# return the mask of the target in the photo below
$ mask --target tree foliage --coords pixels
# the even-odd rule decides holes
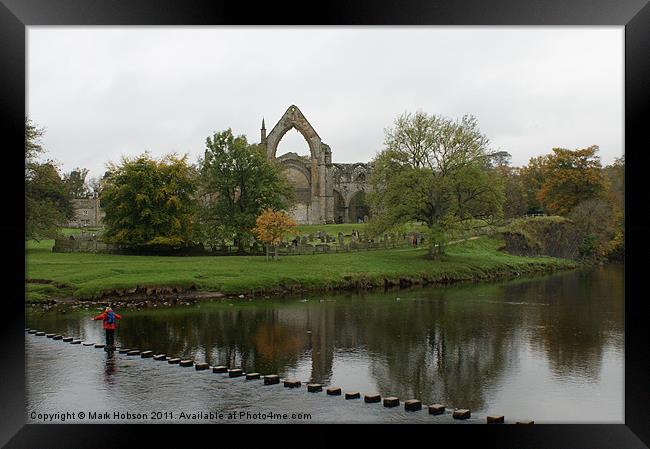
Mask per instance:
[[[542,207],[551,214],[565,216],[579,204],[587,200],[599,197],[603,193],[605,186],[603,174],[599,156],[597,156],[598,146],[594,145],[587,148],[576,150],[571,150],[560,148],[552,148],[553,153],[546,159],[542,169],[543,175],[543,182],[537,195]]]
[[[234,136],[231,129],[216,133],[206,139],[206,148],[203,159],[200,164],[201,191],[205,199],[201,212],[201,222],[208,230],[207,234],[216,233],[222,238],[235,240],[241,251],[246,243],[252,236],[252,230],[255,226],[257,217],[266,209],[285,210],[291,206],[294,199],[293,189],[283,174],[279,165],[267,159],[265,153],[258,146],[249,144],[244,135]]]
[[[623,155],[622,157],[616,159],[613,164],[605,167],[605,175],[607,180],[605,198],[611,204],[612,210],[611,220],[613,224],[613,236],[608,245],[608,257],[615,259],[622,260],[624,256],[625,248],[625,159]]]
[[[64,181],[67,187],[72,198],[83,198],[87,196],[91,191],[86,181],[89,170],[84,168],[76,168],[64,175]]]
[[[138,246],[149,245],[161,245],[179,247],[191,244],[193,218],[195,211],[196,174],[194,168],[187,163],[187,156],[179,157],[173,153],[157,160],[146,153],[133,158],[123,157],[120,164],[108,163],[108,171],[103,180],[100,201],[106,214],[104,221],[106,228],[104,236],[106,242]]]
[[[504,193],[505,199],[503,205],[503,214],[504,218],[509,219],[520,217],[529,212],[530,207],[528,203],[526,190],[521,173],[521,169],[504,165],[495,167],[496,172],[501,179],[504,189]]]
[[[489,141],[479,130],[476,119],[469,115],[455,121],[448,118],[418,112],[403,114],[396,119],[393,128],[386,130],[385,147],[373,161],[373,172],[370,180],[373,190],[368,196],[373,216],[373,228],[380,230],[413,221],[423,222],[429,230],[432,257],[437,246],[439,255],[443,253],[446,233],[463,223],[474,222],[478,219],[489,219],[500,214],[503,201],[503,187],[490,162]]]
[[[281,211],[274,211],[271,209],[266,209],[256,218],[256,225],[253,231],[257,239],[267,244],[267,257],[268,255],[268,246],[274,247],[273,259],[277,259],[277,247],[282,241],[284,237],[291,228],[298,224],[285,212]]]
[[[521,168],[520,173],[521,180],[527,206],[527,210],[526,213],[543,213],[544,211],[541,203],[539,199],[538,194],[541,189],[545,179],[546,174],[545,169],[549,155],[543,155],[541,156],[530,158],[528,165]]]
[[[60,175],[57,165],[52,161],[39,162],[38,158],[46,152],[41,143],[41,139],[45,131],[26,117],[25,122],[25,196],[26,210],[25,235],[26,239],[34,239],[53,238],[57,236],[60,227],[74,215],[67,187]]]
[[[532,158],[527,165],[518,170],[525,194],[528,212],[545,212],[551,215],[561,215],[569,218],[575,225],[582,240],[580,251],[581,257],[589,259],[606,257],[622,259],[624,251],[624,180],[625,171],[624,157],[615,160],[613,164],[603,168],[597,155],[598,147],[594,145],[586,148],[573,151],[555,147],[550,154]],[[515,196],[509,191],[506,206],[514,203]]]
[[[607,255],[609,251],[609,243],[614,236],[615,230],[614,228],[615,224],[612,218],[612,204],[600,198],[592,198],[582,202],[574,207],[568,215],[571,220],[576,226],[582,238],[582,244],[580,250],[582,258],[601,258]]]

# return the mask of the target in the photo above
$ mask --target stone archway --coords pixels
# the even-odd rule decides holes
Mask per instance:
[[[349,222],[353,223],[357,223],[360,221],[365,222],[370,215],[369,208],[366,202],[365,197],[365,193],[362,189],[353,195],[350,199],[348,206],[349,216]]]
[[[311,172],[309,165],[303,158],[294,153],[287,153],[276,159],[283,168],[283,172],[293,187],[296,198],[295,204],[289,212],[297,223],[302,224],[307,224],[311,222],[312,193]]]
[[[322,143],[321,138],[304,116],[297,106],[291,105],[267,136],[262,136],[263,142],[266,146],[268,159],[273,159],[276,157],[277,149],[279,143],[283,137],[290,129],[294,128],[302,134],[309,146],[312,160],[318,160],[321,156],[321,147]]]
[[[335,223],[348,223],[348,208],[344,198],[338,190],[333,190],[334,198],[334,217]]]
[[[311,203],[309,211],[308,223],[334,223],[334,207],[332,183],[328,173],[331,166],[331,151],[327,145],[322,142],[321,138],[296,105],[291,105],[283,115],[267,136],[264,121],[262,122],[261,137],[261,145],[265,147],[268,159],[276,159],[277,147],[282,138],[290,129],[294,128],[300,132],[307,142],[310,149],[310,174],[309,179],[311,190]]]

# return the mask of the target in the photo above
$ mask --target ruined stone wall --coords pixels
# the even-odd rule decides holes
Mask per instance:
[[[337,164],[332,163],[332,152],[329,146],[323,142],[318,134],[296,106],[292,104],[267,136],[264,121],[262,123],[260,145],[266,148],[267,157],[278,161],[285,169],[285,174],[295,189],[298,201],[291,213],[293,217],[299,224],[342,223],[366,221],[370,213],[365,202],[365,195],[369,190],[368,179],[371,167],[367,163]],[[276,157],[277,146],[288,130],[294,128],[303,135],[310,149],[310,157],[302,157],[295,153],[289,153]]]
[[[371,171],[371,165],[368,163],[352,163],[350,164],[333,164],[331,174],[333,182],[334,206],[335,222],[354,223],[361,221],[367,221],[370,213],[365,200],[365,195],[371,190],[368,181]]]

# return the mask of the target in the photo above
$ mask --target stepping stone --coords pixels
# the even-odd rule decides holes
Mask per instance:
[[[504,416],[502,415],[488,415],[486,419],[487,420],[487,424],[493,424],[504,423]]]
[[[140,355],[142,351],[135,349],[127,352],[127,355],[130,356]]]
[[[93,346],[96,348],[104,348],[105,346],[105,344],[102,344],[98,343]]]
[[[180,358],[171,358],[167,360],[169,364],[179,364],[181,360]]]
[[[395,397],[387,397],[383,399],[383,403],[384,407],[395,407],[399,406],[399,398]]]
[[[241,369],[231,369],[229,370],[228,371],[229,377],[239,377],[243,375],[243,370]]]
[[[444,405],[438,404],[433,404],[428,406],[429,414],[434,415],[439,415],[444,413],[446,408]]]
[[[226,373],[228,370],[229,369],[225,366],[214,366],[212,369],[213,373]]]
[[[153,352],[154,351],[149,350],[141,352],[141,358],[149,358],[153,357]]]
[[[525,420],[521,421],[517,421],[516,424],[519,424],[530,425],[534,424],[534,421],[532,420]]]
[[[322,390],[322,384],[308,384],[307,387],[308,392],[321,392]]]
[[[55,335],[56,334],[50,333],[49,333],[45,335],[47,338],[53,338]]]
[[[270,375],[268,375],[264,376],[264,385],[271,385],[278,384],[279,382],[279,376],[274,374]]]
[[[35,334],[39,331],[33,330],[29,330],[28,333],[31,334]]]
[[[158,354],[153,356],[153,359],[158,361],[162,361],[166,360],[166,355],[164,354]]]
[[[372,394],[370,395],[365,395],[364,398],[364,402],[369,403],[377,403],[381,401],[381,396],[378,394]]]
[[[351,399],[358,399],[361,397],[360,393],[355,391],[356,392],[346,392],[345,394],[345,398],[346,400]]]
[[[284,383],[284,387],[291,388],[298,388],[301,386],[301,382],[297,380],[285,380]]]
[[[63,338],[62,335],[56,335],[51,338],[54,340],[61,340]]]
[[[246,375],[246,379],[249,380],[255,380],[260,379],[260,374],[258,373],[247,373]]]
[[[36,334],[34,335],[39,336],[45,336],[45,332],[41,331],[39,331],[34,333]]]
[[[327,395],[341,395],[341,388],[339,387],[328,387],[326,391]]]
[[[405,410],[408,411],[416,411],[421,410],[422,406],[422,404],[420,400],[415,399],[412,399],[405,401]]]
[[[85,346],[92,346],[95,344],[92,342],[82,342],[82,345]]]
[[[127,352],[131,351],[131,349],[125,348],[120,348],[118,352],[124,354],[129,353]]]
[[[79,339],[75,339],[70,342],[72,344],[79,344],[83,341]]]
[[[453,418],[456,419],[466,419],[470,418],[471,414],[470,410],[466,409],[455,409],[453,413]]]
[[[184,367],[188,367],[193,365],[194,364],[193,360],[187,359],[185,360],[181,360],[179,364],[180,366]]]
[[[73,339],[73,337],[63,337],[62,340],[64,342],[71,342]]]
[[[206,362],[199,362],[195,364],[195,368],[197,371],[200,370],[206,370],[209,368],[209,364]]]

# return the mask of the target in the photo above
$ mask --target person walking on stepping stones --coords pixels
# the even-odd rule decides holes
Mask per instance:
[[[111,307],[107,307],[100,315],[95,316],[92,320],[103,320],[103,327],[105,331],[106,338],[106,342],[105,351],[112,351],[115,349],[114,342],[114,333],[116,328],[117,320],[122,318],[121,316],[113,311]]]

